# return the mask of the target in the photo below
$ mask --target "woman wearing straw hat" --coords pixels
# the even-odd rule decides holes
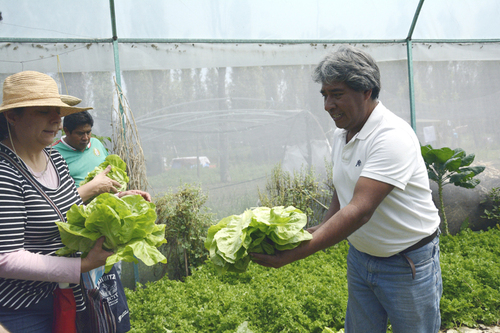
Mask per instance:
[[[97,241],[94,247],[85,259],[57,257],[54,252],[63,246],[55,221],[64,220],[66,213],[73,204],[81,205],[82,201],[70,176],[65,162],[57,151],[45,148],[52,144],[61,122],[61,116],[89,109],[72,106],[62,102],[56,83],[50,76],[35,71],[25,71],[10,76],[5,79],[3,87],[3,101],[0,110],[0,323],[12,332],[51,332],[52,320],[53,298],[52,294],[59,282],[72,283],[78,310],[82,309],[83,301],[78,284],[82,273],[104,265],[107,257],[113,253],[102,250],[103,237]],[[129,193],[123,192],[120,196]]]

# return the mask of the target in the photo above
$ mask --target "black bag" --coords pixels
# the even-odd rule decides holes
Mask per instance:
[[[99,278],[95,287],[88,290],[83,280],[81,284],[86,307],[85,311],[77,312],[77,329],[79,333],[122,333],[130,331],[130,319],[128,306],[124,290],[116,268],[113,266],[109,273],[105,273]]]

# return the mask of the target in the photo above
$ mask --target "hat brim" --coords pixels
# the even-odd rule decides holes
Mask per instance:
[[[53,107],[60,107],[60,116],[66,116],[70,114],[92,109],[92,107],[79,107],[71,106],[63,102],[62,102],[60,98],[52,98],[50,99],[23,101],[16,103],[12,103],[4,106],[4,105],[0,106],[0,113],[9,110],[16,108],[27,107],[46,107],[44,106]]]

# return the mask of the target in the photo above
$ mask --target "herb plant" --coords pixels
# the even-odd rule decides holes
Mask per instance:
[[[289,172],[285,171],[281,168],[281,164],[277,164],[272,170],[271,175],[268,177],[265,190],[258,189],[260,205],[271,208],[277,206],[293,206],[299,209],[307,215],[308,219],[307,228],[321,223],[324,216],[330,204],[334,189],[333,184],[331,163],[326,163],[327,174],[322,185],[319,183],[313,170],[303,168],[299,171]]]
[[[161,249],[166,255],[172,272],[170,278],[177,279],[190,274],[190,270],[204,263],[208,258],[208,253],[204,247],[204,242],[206,238],[208,228],[214,223],[213,219],[213,215],[205,205],[207,199],[207,195],[203,193],[201,188],[194,185],[185,184],[180,186],[174,191],[172,190],[161,197],[155,198],[156,210],[158,216],[157,223],[165,226],[165,236],[168,242],[163,245]]]
[[[488,196],[492,202],[492,208],[491,210],[485,209],[483,218],[488,218],[486,219],[494,220],[500,222],[500,188],[493,188],[489,191]]]

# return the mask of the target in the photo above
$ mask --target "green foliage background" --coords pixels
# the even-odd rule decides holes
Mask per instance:
[[[260,205],[271,208],[277,206],[293,206],[299,209],[308,216],[308,223],[307,228],[321,223],[330,204],[334,191],[332,169],[331,163],[325,162],[327,173],[321,184],[317,179],[316,175],[313,169],[302,167],[300,171],[290,172],[282,170],[281,164],[277,164],[272,170],[266,182],[265,190],[258,190]]]
[[[175,192],[172,190],[159,197],[154,200],[158,217],[157,224],[165,224],[165,236],[167,243],[162,245],[160,249],[167,257],[170,270],[169,274],[170,278],[177,279],[187,276],[192,268],[203,264],[208,257],[208,254],[204,247],[204,243],[209,226],[213,224],[213,215],[205,205],[207,196],[198,185],[187,184],[178,186]]]
[[[164,279],[141,286],[136,291],[126,290],[132,321],[132,332],[217,332],[234,333],[242,323],[247,322],[249,331],[256,333],[287,332],[322,332],[326,326],[337,332],[343,327],[347,300],[346,261],[348,246],[345,241],[337,245],[279,269],[269,269],[251,263],[246,273],[218,276],[210,262],[199,267],[183,282]],[[441,302],[442,326],[449,328],[463,325],[470,326],[481,324],[492,325],[500,321],[500,228],[483,232],[464,231],[454,236],[441,236],[441,262],[444,293]]]
[[[441,246],[441,263],[444,293],[441,302],[442,321],[444,326],[449,328],[463,325],[473,327],[480,323],[488,325],[493,325],[499,323],[500,317],[500,229],[498,224],[496,229],[491,229],[486,232],[474,232],[466,229],[456,236],[448,236],[442,237]]]

